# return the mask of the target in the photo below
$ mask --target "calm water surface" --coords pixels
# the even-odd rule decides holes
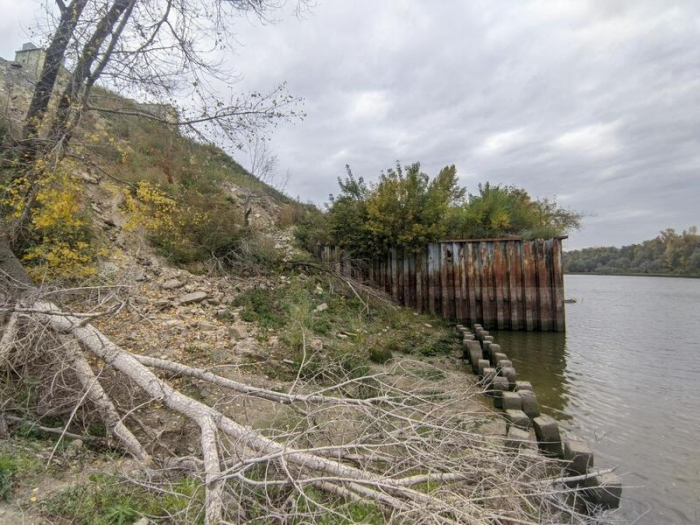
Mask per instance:
[[[531,380],[544,411],[559,419],[565,432],[586,439],[594,450],[596,467],[617,467],[624,484],[622,509],[615,516],[622,522],[661,524],[700,523],[700,279],[576,275],[565,277],[566,296],[579,302],[566,305],[567,332],[563,335],[497,331],[495,338],[514,363],[520,379]]]

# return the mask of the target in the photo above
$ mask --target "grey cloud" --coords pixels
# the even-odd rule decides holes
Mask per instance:
[[[536,196],[560,195],[566,205],[593,215],[568,242],[569,247],[629,243],[648,238],[667,226],[682,228],[699,222],[696,203],[700,194],[700,58],[700,5],[697,1],[641,0],[555,2],[547,0],[509,2],[446,0],[428,3],[417,0],[322,0],[303,21],[284,15],[278,24],[267,25],[241,20],[237,26],[238,52],[224,59],[244,77],[235,88],[265,90],[285,79],[291,92],[306,99],[307,120],[293,125],[282,124],[271,139],[282,169],[292,172],[288,193],[321,204],[337,189],[336,177],[344,175],[344,165],[349,162],[356,174],[372,179],[398,159],[405,163],[420,160],[428,173],[455,162],[464,182],[472,192],[480,181],[520,185]],[[0,45],[8,47],[4,31]],[[16,3],[0,0],[0,5]]]

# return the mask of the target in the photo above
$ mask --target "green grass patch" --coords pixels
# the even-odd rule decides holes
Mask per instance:
[[[46,447],[48,441],[19,437],[10,441],[0,442],[0,501],[5,501],[11,498],[14,488],[24,481],[29,481],[36,476],[45,472],[46,468],[42,460],[37,453]]]
[[[369,312],[362,303],[336,283],[332,285],[322,278],[298,278],[293,276],[290,283],[270,289],[255,289],[237,297],[237,305],[242,307],[241,318],[245,321],[257,323],[260,329],[259,336],[262,342],[271,334],[279,335],[281,357],[295,362],[293,374],[320,381],[331,381],[343,377],[360,377],[369,373],[371,363],[384,363],[397,354],[415,355],[417,358],[458,354],[460,350],[459,342],[445,322],[426,315],[417,316],[407,309],[371,308]]]
[[[414,375],[422,379],[429,381],[439,381],[443,380],[447,377],[444,372],[438,369],[430,368],[432,369],[420,369],[413,372]]]
[[[99,474],[91,476],[89,483],[64,490],[53,497],[44,505],[44,514],[51,518],[59,518],[77,525],[123,525],[130,524],[144,516],[156,519],[167,519],[167,523],[203,523],[203,511],[204,489],[198,482],[186,478],[170,487],[168,492],[152,492],[114,476]]]
[[[393,356],[391,349],[384,347],[374,347],[369,349],[369,360],[375,363],[383,364],[389,361]]]
[[[15,480],[15,476],[17,469],[17,463],[13,457],[6,455],[0,455],[0,501],[4,501],[8,500],[12,492]]]

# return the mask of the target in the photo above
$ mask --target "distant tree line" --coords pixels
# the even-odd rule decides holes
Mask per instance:
[[[476,193],[470,193],[458,183],[457,171],[454,165],[444,167],[432,178],[422,171],[419,163],[402,166],[398,161],[395,167],[381,173],[377,183],[368,183],[361,177],[356,177],[348,165],[346,179],[338,178],[340,193],[331,196],[325,213],[316,215],[297,229],[297,236],[308,246],[316,242],[346,246],[358,256],[370,256],[384,253],[391,248],[416,250],[428,243],[450,238],[482,238],[505,237],[544,238],[565,234],[579,227],[580,215],[557,205],[554,199],[533,199],[525,190],[511,186],[480,184]]]
[[[670,228],[663,231],[655,238],[641,243],[620,247],[597,247],[565,252],[564,261],[566,272],[590,272],[612,274],[636,273],[647,274],[666,274],[700,276],[700,237],[696,227],[692,226],[680,234]]]

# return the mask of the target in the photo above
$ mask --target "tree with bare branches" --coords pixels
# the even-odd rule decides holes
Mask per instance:
[[[235,45],[231,22],[238,16],[252,13],[263,19],[281,5],[271,0],[73,0],[70,4],[57,0],[56,10],[47,10],[50,32],[45,61],[33,92],[20,139],[5,146],[2,164],[14,170],[14,180],[23,179],[24,210],[6,226],[14,245],[27,226],[37,193],[37,184],[46,174],[46,167],[68,154],[73,134],[85,112],[110,112],[156,120],[219,146],[235,148],[280,121],[301,116],[297,108],[299,99],[287,94],[283,83],[267,93],[232,94],[226,101],[211,88],[213,82],[235,83],[235,74],[225,69],[217,58],[221,52]],[[135,96],[146,101],[173,107],[176,118],[124,104],[124,96]],[[118,94],[94,96],[93,88],[99,81]],[[59,71],[64,64],[70,73],[64,83],[60,81]],[[106,96],[112,104],[104,104]]]

